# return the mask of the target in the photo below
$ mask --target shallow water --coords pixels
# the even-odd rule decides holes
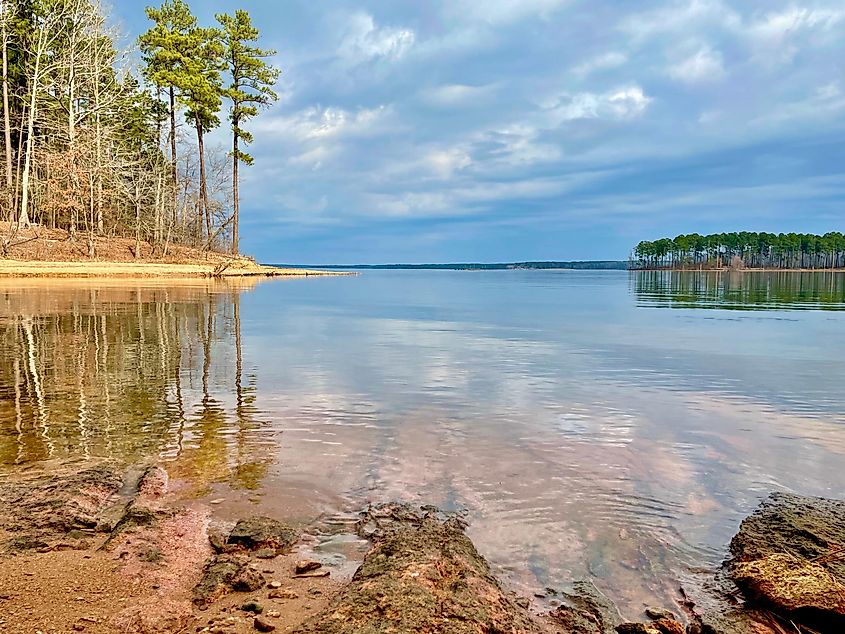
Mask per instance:
[[[219,513],[237,514],[248,508],[295,518],[341,524],[366,501],[405,499],[468,510],[473,540],[510,583],[527,592],[589,576],[633,617],[645,603],[670,603],[680,583],[695,585],[696,572],[718,565],[740,520],[771,490],[841,497],[845,475],[845,274],[740,274],[541,271],[369,271],[358,277],[270,280],[256,284],[208,283],[4,281],[0,283],[0,470],[51,459],[108,456],[127,462],[159,456],[190,494],[223,499]]]

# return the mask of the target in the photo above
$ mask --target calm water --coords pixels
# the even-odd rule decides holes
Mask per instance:
[[[588,576],[634,615],[644,603],[669,602],[680,582],[694,585],[697,571],[718,565],[741,518],[772,489],[841,497],[845,473],[845,280],[843,274],[694,274],[545,271],[456,272],[385,271],[355,277],[268,281],[252,286],[204,283],[176,286],[146,282],[0,282],[0,471],[50,459],[109,456],[128,462],[155,455],[166,461],[187,494],[225,499],[218,512],[236,514],[246,507],[309,521],[319,517],[339,521],[366,502],[400,498],[469,510],[473,540],[510,582],[526,592]]]

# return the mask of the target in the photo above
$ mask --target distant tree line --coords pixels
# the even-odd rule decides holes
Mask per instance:
[[[167,0],[158,8],[145,9],[153,25],[139,40],[143,67],[134,68],[132,51],[119,49],[100,0],[3,0],[0,4],[0,60],[2,64],[2,162],[0,166],[0,217],[9,227],[0,238],[0,257],[13,244],[20,228],[34,224],[67,230],[92,258],[96,256],[96,237],[115,235],[136,237],[136,257],[141,240],[150,243],[155,251],[166,254],[168,244],[176,242],[207,249],[227,247],[238,253],[238,165],[253,163],[243,147],[253,139],[244,124],[277,98],[272,89],[280,73],[266,61],[274,52],[256,47],[259,35],[245,11],[216,15],[216,27],[200,27],[184,0]],[[205,134],[219,126],[224,104],[232,139],[230,151],[214,152],[205,147]],[[183,116],[193,133],[185,136],[179,122]]]
[[[542,261],[515,263],[456,263],[434,264],[389,264],[367,265],[307,265],[302,268],[345,269],[394,270],[500,270],[535,269],[606,270],[626,270],[629,262],[612,260],[613,261]]]
[[[790,233],[739,232],[704,235],[691,234],[640,242],[633,251],[631,259],[631,268],[724,268],[824,269],[845,267],[845,235],[839,232],[830,232],[823,235]]]

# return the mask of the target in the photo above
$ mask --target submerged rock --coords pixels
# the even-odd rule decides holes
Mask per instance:
[[[566,632],[573,634],[611,634],[616,631],[616,627],[621,624],[622,618],[614,604],[590,581],[579,581],[574,584],[572,593],[561,593],[563,604],[550,614],[553,621],[563,627]]]
[[[250,551],[271,550],[278,553],[288,550],[298,539],[298,532],[286,524],[274,519],[263,516],[257,516],[239,520],[229,535],[226,541],[226,545]]]
[[[455,518],[442,519],[433,511],[421,511],[405,505],[378,506],[365,512],[360,525],[374,536],[374,544],[350,583],[325,610],[293,631],[298,633],[351,634],[446,632],[457,634],[477,634],[481,632],[517,632],[529,634],[542,631],[526,610],[518,606],[514,598],[504,592],[464,532],[464,525]]]

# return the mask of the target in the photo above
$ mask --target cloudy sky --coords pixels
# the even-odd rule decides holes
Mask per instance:
[[[262,31],[264,45],[278,50],[280,102],[254,122],[256,166],[247,169],[243,184],[243,248],[267,262],[343,263],[479,261],[625,258],[636,241],[677,233],[746,230],[822,232],[845,228],[845,4],[840,0],[390,0],[349,2],[341,0],[191,0],[200,21],[211,24],[215,12],[245,8]],[[117,17],[130,37],[148,28],[138,1],[116,0]]]

